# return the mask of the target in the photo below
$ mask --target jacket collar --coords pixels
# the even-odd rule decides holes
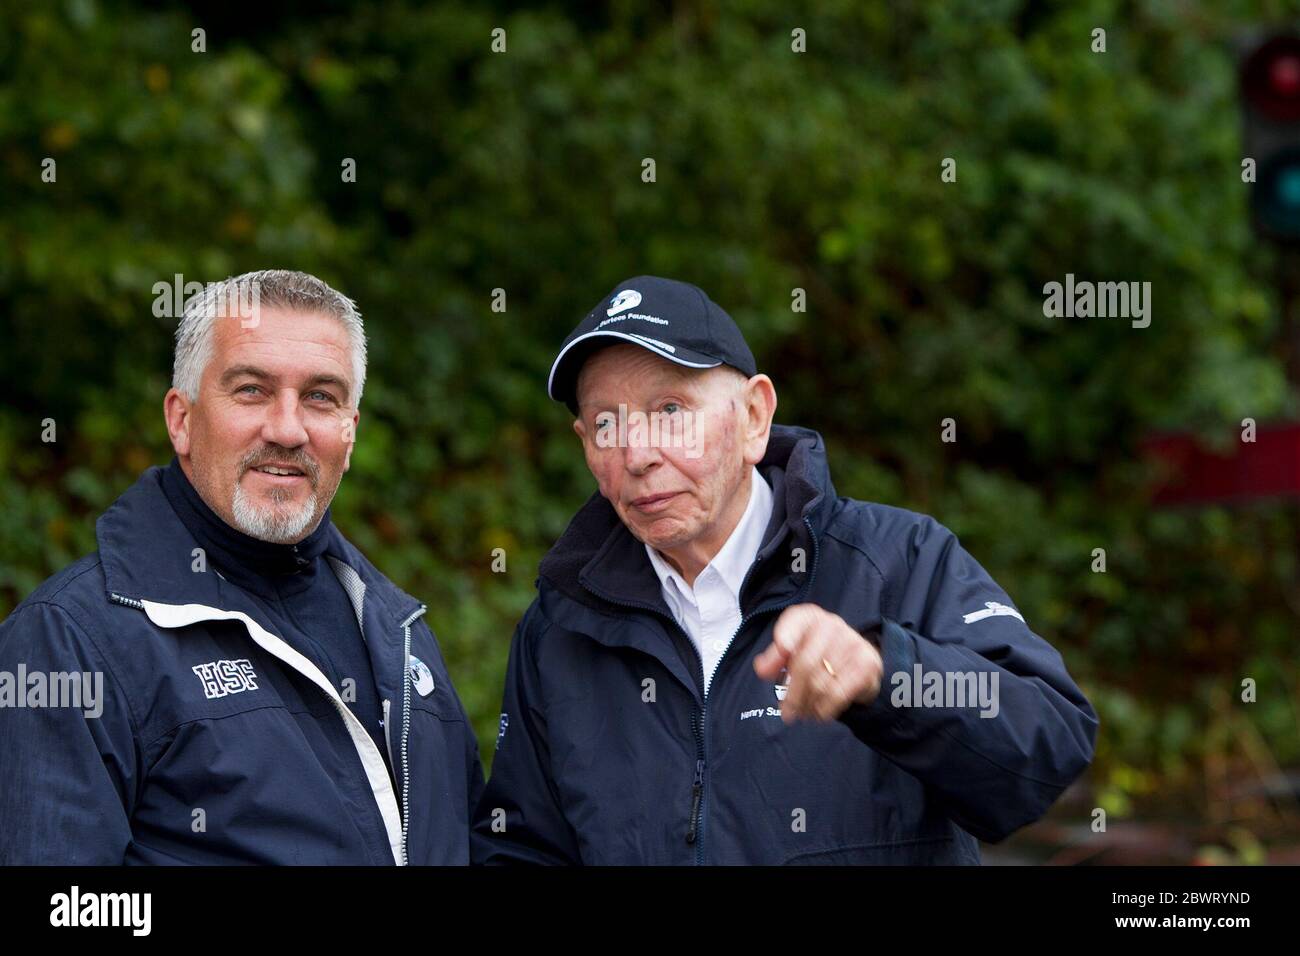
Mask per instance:
[[[96,536],[108,594],[134,600],[173,605],[198,604],[221,610],[249,611],[250,603],[239,589],[208,568],[207,574],[194,570],[199,545],[172,508],[162,489],[162,467],[151,467],[100,516],[96,524]],[[399,625],[423,605],[391,583],[331,524],[324,554],[350,566],[365,585],[365,603],[381,605],[385,618]]]
[[[757,467],[773,489],[773,509],[762,544],[741,594],[741,608],[747,614],[761,606],[794,598],[812,573],[817,540],[825,526],[836,497],[830,477],[822,438],[817,432],[800,427],[773,425],[766,454]],[[596,491],[584,505],[539,566],[540,583],[593,610],[609,612],[636,606],[672,617],[662,596],[660,583],[642,543],[628,531],[608,502]],[[802,546],[807,556],[808,573],[791,572],[790,550]]]
[[[214,512],[191,482],[177,457],[173,457],[172,462],[160,471],[160,485],[169,505],[190,534],[205,551],[209,562],[215,564],[224,576],[259,592],[270,582],[292,590],[309,586],[320,564],[317,560],[329,546],[332,524],[328,507],[314,530],[303,539],[293,544],[273,543],[257,539],[232,526]]]

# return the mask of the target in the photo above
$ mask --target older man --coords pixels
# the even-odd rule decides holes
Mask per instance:
[[[191,299],[177,331],[173,385],[164,398],[165,419],[176,456],[167,468],[150,468],[97,521],[98,551],[47,580],[0,625],[0,672],[25,674],[22,705],[0,707],[0,863],[142,863],[466,864],[469,814],[483,785],[477,746],[419,602],[385,579],[332,525],[328,509],[350,460],[365,374],[365,336],[354,303],[318,279],[298,272],[266,271],[232,278]],[[53,688],[55,673],[82,676],[93,705],[34,693],[37,684]]]
[[[1054,649],[1031,631],[1006,594],[943,526],[925,515],[836,496],[818,433],[772,424],[777,398],[731,318],[695,286],[644,275],[619,284],[567,338],[551,370],[550,396],[567,403],[598,489],[541,564],[538,595],[514,634],[492,776],[475,813],[474,861],[623,864],[979,863],[976,837],[994,842],[1039,817],[1090,762],[1098,720]]]

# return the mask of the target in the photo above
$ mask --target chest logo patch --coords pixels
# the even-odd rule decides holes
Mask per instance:
[[[778,676],[778,681],[774,686],[774,692],[778,701],[784,701],[786,697],[788,689],[788,672],[784,667]]]
[[[426,697],[434,691],[435,685],[432,673],[426,664],[417,657],[411,656],[409,666],[409,674],[415,689],[421,696]]]
[[[258,689],[257,678],[250,661],[246,658],[236,660],[217,660],[193,666],[191,670],[200,679],[206,699],[214,699],[245,691]]]

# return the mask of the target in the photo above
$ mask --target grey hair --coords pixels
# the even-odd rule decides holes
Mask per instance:
[[[187,301],[176,334],[172,385],[193,401],[197,400],[202,373],[212,358],[214,324],[219,317],[244,314],[228,310],[231,305],[278,308],[319,313],[335,318],[345,326],[351,345],[354,387],[350,400],[354,408],[359,406],[365,380],[367,349],[363,323],[355,302],[316,277],[303,272],[286,270],[263,270],[243,274],[210,284]]]

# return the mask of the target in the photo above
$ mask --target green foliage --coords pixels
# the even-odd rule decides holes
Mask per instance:
[[[1151,773],[1182,780],[1205,758],[1206,727],[1227,726],[1215,694],[1236,700],[1243,675],[1259,680],[1259,704],[1237,704],[1282,763],[1300,761],[1296,716],[1297,510],[1279,502],[1232,510],[1153,511],[1139,441],[1156,428],[1189,427],[1226,441],[1246,414],[1263,421],[1297,413],[1271,346],[1279,327],[1267,256],[1248,231],[1230,38],[1271,6],[1200,4],[821,4],[796,14],[773,0],[725,8],[682,3],[669,15],[620,3],[600,12],[554,4],[512,12],[464,2],[428,9],[390,0],[300,20],[136,11],[84,2],[0,13],[0,165],[6,205],[1,222],[0,613],[93,543],[93,518],[148,465],[169,458],[160,402],[169,380],[172,321],[152,316],[153,283],[277,267],[312,270],[360,302],[373,345],[357,451],[333,510],[340,527],[389,575],[424,601],[489,758],[508,644],[543,553],[593,487],[563,409],[544,398],[545,377],[558,342],[604,291],[626,276],[650,271],[699,283],[738,320],[781,396],[778,419],[824,432],[839,493],[925,510],[955,530],[1065,658],[1101,711],[1103,737],[1095,777],[1113,813],[1150,792]],[[1154,312],[1147,330],[1118,319],[1045,319],[1041,287],[1065,278],[1152,282]],[[1094,26],[1108,27],[1108,53],[1090,52]],[[190,52],[190,29],[206,27],[208,52]],[[790,52],[792,27],[807,30],[808,53]],[[43,157],[58,160],[57,184],[40,182]],[[489,52],[492,28],[506,29],[508,53]],[[506,548],[508,572],[490,572],[492,548]],[[942,158],[957,159],[957,183],[940,181]],[[957,419],[958,442],[939,441],[945,417]],[[39,441],[44,418],[57,420],[57,443]],[[807,290],[808,312],[790,310],[793,288]],[[657,182],[641,182],[642,158],[656,159]],[[357,182],[340,181],[343,158],[357,160]],[[490,311],[494,288],[507,290],[507,312]],[[1094,548],[1106,549],[1107,573],[1091,572]]]

